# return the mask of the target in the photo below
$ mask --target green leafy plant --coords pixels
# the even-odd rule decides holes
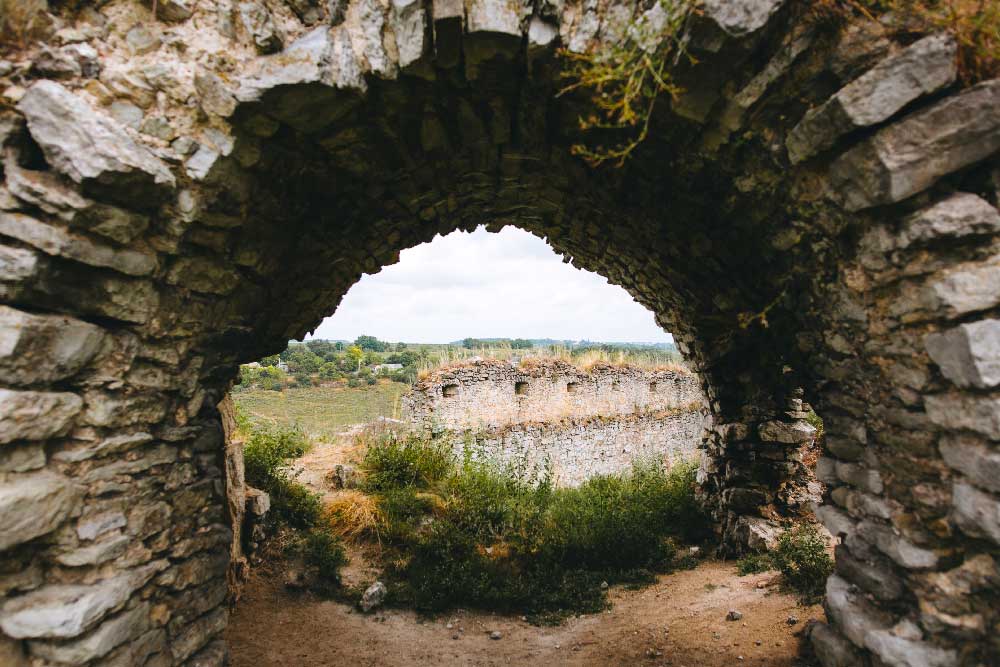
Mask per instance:
[[[827,577],[832,573],[834,564],[827,550],[827,543],[814,524],[803,523],[785,532],[779,539],[777,547],[770,555],[775,568],[779,570],[788,584],[807,599],[814,600],[822,597]]]
[[[801,594],[805,600],[810,602],[821,598],[824,592],[826,580],[833,570],[834,563],[827,550],[827,543],[816,526],[810,523],[802,523],[784,532],[779,539],[775,549],[769,552],[757,552],[749,554],[737,562],[740,577],[775,569],[780,571],[786,584]]]
[[[539,622],[553,622],[569,613],[598,611],[607,604],[602,582],[642,585],[653,580],[655,572],[668,570],[679,565],[674,539],[698,535],[707,525],[694,500],[695,463],[680,463],[668,469],[654,461],[639,463],[626,474],[596,477],[577,488],[554,488],[548,466],[530,466],[522,461],[501,464],[488,458],[467,444],[461,457],[452,456],[452,445],[446,437],[421,439],[379,434],[365,436],[368,447],[364,465],[367,491],[377,497],[380,516],[379,536],[394,598],[425,610],[441,610],[459,605],[526,613]]]
[[[570,150],[594,166],[613,160],[620,167],[647,137],[656,103],[661,95],[677,96],[681,91],[670,76],[670,69],[680,57],[695,61],[685,50],[681,35],[683,27],[694,6],[693,0],[659,0],[659,13],[646,13],[627,27],[625,39],[600,51],[579,53],[563,49],[559,51],[565,62],[563,76],[570,81],[558,94],[563,95],[578,90],[588,92],[595,113],[580,117],[578,126],[585,131],[597,130],[611,132],[615,139],[612,146],[577,144]]]
[[[252,429],[244,445],[244,456],[245,476],[248,484],[265,491],[270,495],[272,511],[275,517],[293,527],[306,528],[314,526],[320,516],[321,504],[319,496],[294,480],[289,470],[289,460],[300,456],[308,450],[309,444],[301,428],[294,427],[258,427]]]

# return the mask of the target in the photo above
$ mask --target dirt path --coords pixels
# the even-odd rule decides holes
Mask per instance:
[[[319,599],[308,593],[289,593],[278,582],[282,579],[261,571],[252,576],[230,624],[227,637],[232,650],[234,667],[315,667],[336,665],[394,667],[445,665],[669,665],[675,667],[732,667],[743,664],[758,667],[792,667],[798,665],[799,634],[810,618],[824,618],[820,606],[800,607],[794,598],[778,591],[775,573],[738,577],[734,564],[709,561],[693,570],[660,577],[657,584],[640,591],[611,590],[612,609],[604,613],[574,618],[557,627],[535,627],[517,618],[474,612],[457,612],[437,618],[422,618],[410,611],[389,609],[366,616],[343,604]],[[744,614],[740,621],[726,621],[728,610],[735,609]],[[503,638],[492,641],[488,633],[497,630]],[[798,618],[794,626],[787,623],[790,616]]]

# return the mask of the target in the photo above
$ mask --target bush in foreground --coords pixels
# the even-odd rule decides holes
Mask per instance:
[[[481,460],[469,455],[456,459],[449,442],[401,437],[388,433],[370,439],[363,465],[366,490],[378,499],[380,533],[395,598],[425,610],[441,610],[460,605],[530,614],[537,620],[555,620],[568,613],[595,612],[607,605],[603,582],[652,582],[655,572],[676,567],[674,540],[701,537],[700,528],[707,524],[693,500],[695,464],[685,463],[666,469],[661,463],[638,463],[629,473],[592,478],[577,488],[554,488],[548,472]],[[354,532],[332,518],[335,529],[347,535]]]
[[[775,549],[767,553],[754,553],[746,556],[738,562],[739,575],[744,576],[774,569],[780,571],[787,585],[798,592],[805,601],[813,601],[823,596],[827,577],[832,573],[834,566],[833,560],[827,551],[827,544],[815,525],[808,523],[802,523],[784,532],[781,536]]]
[[[338,538],[327,528],[318,526],[322,513],[321,498],[296,480],[289,470],[289,462],[309,450],[309,442],[299,427],[250,427],[245,418],[239,420],[242,429],[249,431],[244,447],[245,478],[247,483],[268,493],[271,501],[271,516],[279,525],[289,527],[297,532],[292,541],[292,551],[300,554],[307,565],[315,569],[317,576],[317,591],[331,595],[340,584],[339,568],[347,563],[347,556]]]

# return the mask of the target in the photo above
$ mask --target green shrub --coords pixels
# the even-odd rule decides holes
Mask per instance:
[[[770,554],[766,553],[759,553],[755,552],[747,555],[737,562],[739,575],[744,576],[761,573],[775,568]]]
[[[245,478],[249,485],[266,491],[270,496],[273,515],[278,519],[294,527],[303,528],[313,526],[319,518],[321,507],[320,497],[294,480],[288,469],[288,460],[305,454],[309,447],[309,443],[301,429],[294,427],[259,427],[252,429],[244,447]]]
[[[427,441],[414,436],[401,437],[391,431],[378,436],[367,448],[361,467],[366,472],[365,489],[370,492],[376,492],[408,487],[425,488],[446,476],[454,466],[453,459],[449,443],[445,441]]]
[[[394,597],[411,601],[418,609],[439,610],[461,605],[531,614],[538,621],[555,620],[567,614],[601,610],[607,602],[601,581],[644,584],[654,580],[654,572],[674,567],[676,548],[670,537],[695,534],[691,527],[699,516],[693,499],[694,464],[680,464],[668,470],[656,463],[637,464],[628,474],[596,477],[577,488],[553,489],[549,470],[531,470],[522,464],[505,464],[474,458],[469,451],[457,462],[443,441],[402,439],[387,434],[370,444],[365,463],[369,491],[376,493],[388,527],[385,538],[401,564]]]
[[[806,598],[811,600],[822,597],[827,577],[832,573],[834,564],[827,551],[826,542],[814,524],[801,524],[781,535],[776,548],[770,555],[775,568],[781,572],[786,582]]]
[[[322,592],[330,593],[341,584],[340,568],[348,563],[346,552],[339,539],[326,529],[313,529],[306,534],[302,549],[302,553],[305,563],[317,569],[318,589]]]

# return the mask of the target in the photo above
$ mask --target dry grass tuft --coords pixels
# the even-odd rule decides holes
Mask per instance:
[[[45,26],[48,4],[46,0],[0,0],[0,50],[8,50],[14,48],[23,49],[37,32]]]
[[[334,534],[345,539],[355,540],[364,536],[373,537],[380,540],[387,525],[386,517],[379,506],[377,498],[365,494],[357,490],[346,490],[338,493],[336,497],[325,505],[323,515],[324,519]]]

